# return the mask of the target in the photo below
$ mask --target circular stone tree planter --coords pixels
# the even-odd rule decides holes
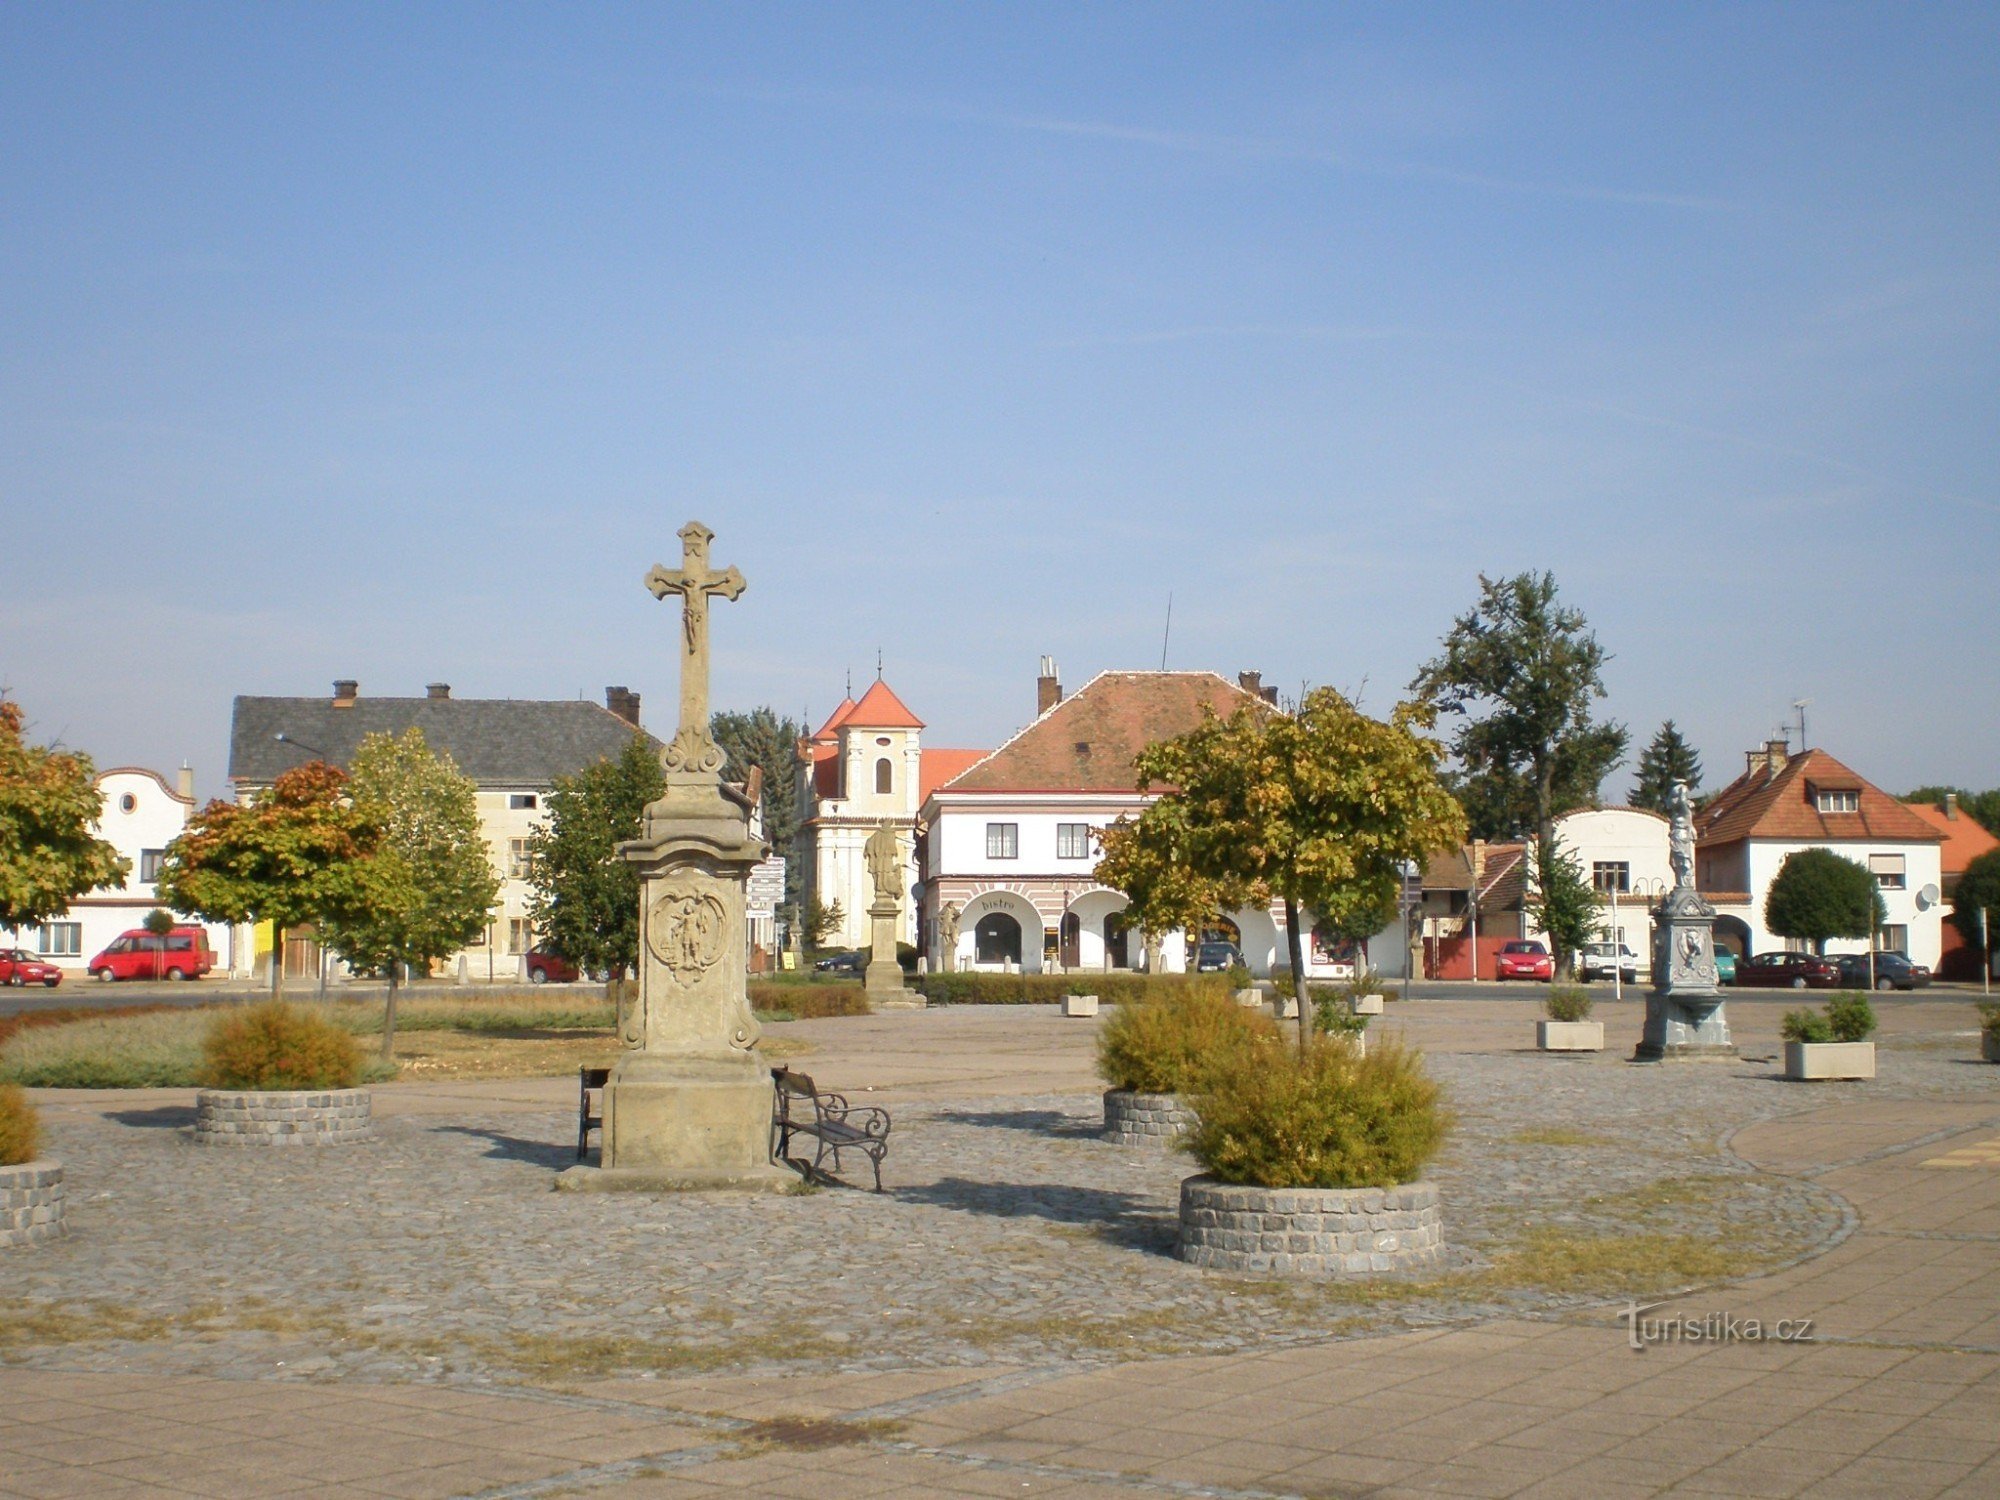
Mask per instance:
[[[1107,1090],[1104,1095],[1104,1138],[1113,1143],[1126,1146],[1155,1145],[1165,1147],[1196,1124],[1194,1113],[1177,1094],[1157,1094],[1120,1090]]]
[[[1280,1189],[1224,1184],[1203,1173],[1182,1181],[1177,1257],[1204,1269],[1339,1278],[1356,1278],[1435,1266],[1443,1254],[1439,1200],[1435,1185],[1420,1182],[1389,1188],[1337,1189],[1294,1188]]]
[[[367,1140],[372,1136],[371,1099],[368,1090],[358,1089],[297,1091],[254,1091],[202,1090],[196,1095],[197,1117],[192,1133],[195,1144],[208,1146],[274,1146],[343,1144]]]
[[[64,1174],[61,1162],[46,1158],[0,1168],[0,1248],[29,1245],[61,1237],[66,1232]]]

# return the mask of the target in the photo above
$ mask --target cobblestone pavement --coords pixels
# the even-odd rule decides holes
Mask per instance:
[[[1813,1179],[1757,1169],[1727,1146],[1738,1128],[1815,1102],[1813,1092],[1776,1081],[1766,1061],[1662,1069],[1510,1052],[1433,1054],[1460,1128],[1432,1175],[1443,1191],[1450,1258],[1443,1273],[1358,1289],[1242,1280],[1201,1273],[1170,1258],[1179,1180],[1194,1168],[1180,1154],[1104,1143],[1097,1096],[1060,1093],[899,1103],[883,1195],[836,1187],[789,1198],[552,1194],[550,1176],[574,1158],[572,1111],[380,1114],[374,1143],[308,1152],[210,1153],[189,1146],[185,1105],[155,1105],[65,1117],[57,1139],[69,1176],[71,1238],[36,1255],[0,1261],[0,1291],[16,1311],[97,1306],[68,1339],[40,1347],[17,1331],[7,1358],[106,1371],[141,1369],[217,1375],[489,1381],[708,1368],[884,1370],[1224,1351],[1580,1305],[1626,1288],[1585,1272],[1559,1274],[1538,1262],[1553,1254],[1652,1244],[1674,1265],[1730,1275],[1761,1270],[1831,1244],[1850,1227],[1841,1200]],[[1881,1079],[1851,1097],[1939,1097],[1987,1085],[1988,1073],[1915,1045],[1884,1050]],[[147,1337],[107,1340],[124,1325]]]

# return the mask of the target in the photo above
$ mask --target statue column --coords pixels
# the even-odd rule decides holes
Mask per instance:
[[[920,991],[906,990],[896,952],[904,869],[900,844],[893,822],[884,818],[863,848],[874,893],[868,912],[871,922],[870,961],[865,969],[864,988],[872,1010],[919,1009],[927,1007],[927,997]]]
[[[1737,1057],[1718,984],[1713,937],[1716,910],[1696,889],[1692,807],[1686,783],[1676,783],[1670,831],[1670,860],[1677,883],[1653,910],[1652,990],[1648,997],[1643,1035],[1634,1055],[1637,1060],[1650,1061]]]
[[[696,521],[681,529],[685,557],[680,571],[655,567],[644,580],[657,599],[678,593],[683,599],[680,724],[662,757],[667,791],[645,809],[641,835],[618,850],[641,873],[638,993],[619,1022],[620,1055],[604,1091],[602,1167],[577,1166],[559,1175],[558,1186],[581,1190],[794,1189],[799,1179],[771,1161],[773,1086],[771,1071],[754,1050],[760,1032],[747,998],[746,886],[750,873],[769,851],[750,831],[750,800],[720,776],[725,757],[708,725],[709,597],[739,598],[746,584],[735,568],[711,573],[707,553],[713,533]]]

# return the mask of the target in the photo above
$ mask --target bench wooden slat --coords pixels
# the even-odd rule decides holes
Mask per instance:
[[[877,1193],[881,1191],[881,1167],[892,1122],[886,1110],[876,1106],[853,1106],[840,1094],[818,1090],[809,1076],[784,1068],[774,1070],[774,1156],[783,1161],[793,1136],[811,1136],[817,1143],[814,1160],[806,1170],[809,1177],[822,1174],[822,1163],[831,1154],[835,1172],[841,1171],[840,1152],[858,1149],[870,1159]],[[802,1108],[807,1100],[811,1105],[811,1118],[793,1115],[795,1102]]]

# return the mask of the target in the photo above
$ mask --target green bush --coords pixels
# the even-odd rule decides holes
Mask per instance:
[[[204,1038],[200,1085],[214,1089],[263,1091],[353,1088],[360,1080],[362,1058],[353,1036],[322,1014],[280,1002],[266,1002],[217,1016]]]
[[[1242,1051],[1277,1035],[1276,1023],[1261,1010],[1248,1010],[1217,989],[1183,986],[1167,990],[1150,1001],[1121,1003],[1098,1035],[1098,1072],[1112,1088],[1159,1095],[1193,1091],[1206,1069],[1222,1056]]]
[[[1593,996],[1586,987],[1572,984],[1555,984],[1550,986],[1544,999],[1544,1009],[1550,1020],[1558,1022],[1581,1022],[1588,1019],[1594,1004]]]
[[[2000,1002],[1974,1002],[1981,1017],[1981,1030],[1989,1036],[2000,1037]]]
[[[1254,983],[1254,976],[1248,968],[1241,964],[1232,964],[1225,972],[1226,979],[1232,991],[1248,988]]]
[[[871,1013],[864,989],[854,984],[811,986],[770,984],[754,980],[749,986],[749,997],[753,1011],[768,1018],[803,1019],[865,1015]]]
[[[1303,1055],[1275,1036],[1264,1044],[1225,1051],[1208,1067],[1191,1101],[1198,1121],[1183,1143],[1210,1173],[1222,1182],[1277,1188],[1343,1188],[1386,1187],[1414,1181],[1442,1145],[1449,1124],[1436,1083],[1425,1073],[1419,1055],[1392,1040],[1380,1042],[1364,1055],[1339,1039],[1314,1037]]]
[[[1857,992],[1842,992],[1832,996],[1823,1011],[1797,1010],[1787,1013],[1781,1024],[1781,1033],[1785,1040],[1804,1043],[1857,1042],[1864,1040],[1877,1028],[1877,1018],[1866,996]]]
[[[64,1088],[132,1088],[193,1086],[201,1060],[200,1039],[215,1012],[206,1010],[176,1010],[129,1016],[94,1018],[18,1032],[0,1048],[0,1079],[33,1087]]]
[[[1826,1007],[1826,1014],[1834,1040],[1841,1042],[1862,1042],[1874,1032],[1877,1026],[1877,1018],[1867,997],[1859,992],[1841,992],[1830,999]]]
[[[1325,996],[1314,990],[1316,1032],[1341,1037],[1356,1037],[1365,1034],[1370,1017],[1353,1013],[1348,998],[1337,996]]]
[[[1184,989],[1227,996],[1229,987],[1225,976],[1217,974],[1193,975],[1155,974],[1116,971],[1083,975],[1034,975],[975,972],[934,973],[919,977],[915,987],[925,994],[931,1004],[1012,1004],[1057,1003],[1080,983],[1108,1006],[1140,1002]]]
[[[21,1088],[14,1084],[0,1084],[0,1167],[19,1165],[36,1159],[40,1149],[40,1127],[36,1110]]]

